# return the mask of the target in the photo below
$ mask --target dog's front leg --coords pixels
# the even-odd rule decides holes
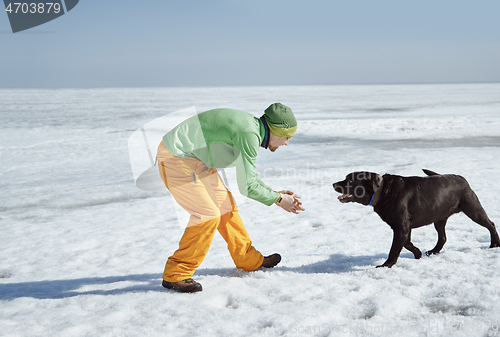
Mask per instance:
[[[416,247],[415,247],[411,241],[411,230],[410,230],[406,244],[405,243],[404,248],[408,249],[410,251],[414,254],[415,259],[420,259],[422,256],[421,250]]]
[[[389,254],[388,259],[381,265],[377,266],[377,268],[382,267],[388,267],[390,268],[396,263],[399,256],[405,243],[408,241],[408,237],[410,232],[409,227],[403,226],[403,228],[397,229],[393,229],[394,232],[393,237],[393,242]]]

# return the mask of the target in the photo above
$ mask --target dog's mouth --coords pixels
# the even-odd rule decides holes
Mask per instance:
[[[352,195],[348,194],[344,194],[340,196],[339,195],[338,200],[342,203],[346,203],[351,201]]]

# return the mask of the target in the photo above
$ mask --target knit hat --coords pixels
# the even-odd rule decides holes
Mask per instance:
[[[276,136],[281,137],[292,137],[297,129],[297,122],[293,113],[290,108],[280,103],[273,103],[265,110],[265,114],[263,116],[267,122],[271,133]]]

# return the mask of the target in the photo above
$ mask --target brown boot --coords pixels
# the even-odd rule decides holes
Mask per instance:
[[[274,267],[281,261],[281,256],[278,254],[276,253],[269,256],[265,257],[262,264],[261,267],[269,268],[273,268]]]
[[[162,286],[168,289],[172,289],[179,292],[186,293],[191,293],[195,292],[202,291],[202,287],[201,284],[195,281],[191,278],[189,278],[184,280],[176,282],[168,282],[164,280],[163,279]]]

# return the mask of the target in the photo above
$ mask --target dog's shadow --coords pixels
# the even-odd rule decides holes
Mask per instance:
[[[328,259],[309,264],[305,264],[297,267],[288,267],[281,265],[279,265],[271,269],[261,268],[258,270],[264,272],[283,271],[307,274],[333,274],[346,273],[359,270],[373,268],[379,263],[383,262],[387,255],[383,254],[367,256],[350,256],[339,254],[333,254],[328,257]],[[197,270],[195,275],[200,276],[210,276],[214,275],[226,277],[245,277],[249,274],[241,269],[231,268],[208,268]]]
[[[0,283],[0,300],[13,300],[19,298],[28,297],[38,299],[58,299],[86,295],[117,295],[134,292],[163,292],[167,291],[161,285],[161,274],[134,274],[121,276],[93,277],[76,279],[54,280],[14,283]],[[362,269],[373,268],[377,261],[385,257],[384,253],[374,256],[348,256],[340,254],[332,254],[328,259],[296,267],[278,266],[272,269],[258,269],[264,272],[283,271],[308,274],[332,274],[345,273]],[[196,276],[246,277],[253,272],[246,272],[240,269],[232,268],[201,268],[196,271]]]
[[[367,256],[350,256],[339,254],[331,254],[328,259],[309,264],[291,268],[284,266],[279,268],[280,270],[308,274],[333,274],[346,273],[363,269],[374,268],[376,263],[387,256],[383,254]]]

